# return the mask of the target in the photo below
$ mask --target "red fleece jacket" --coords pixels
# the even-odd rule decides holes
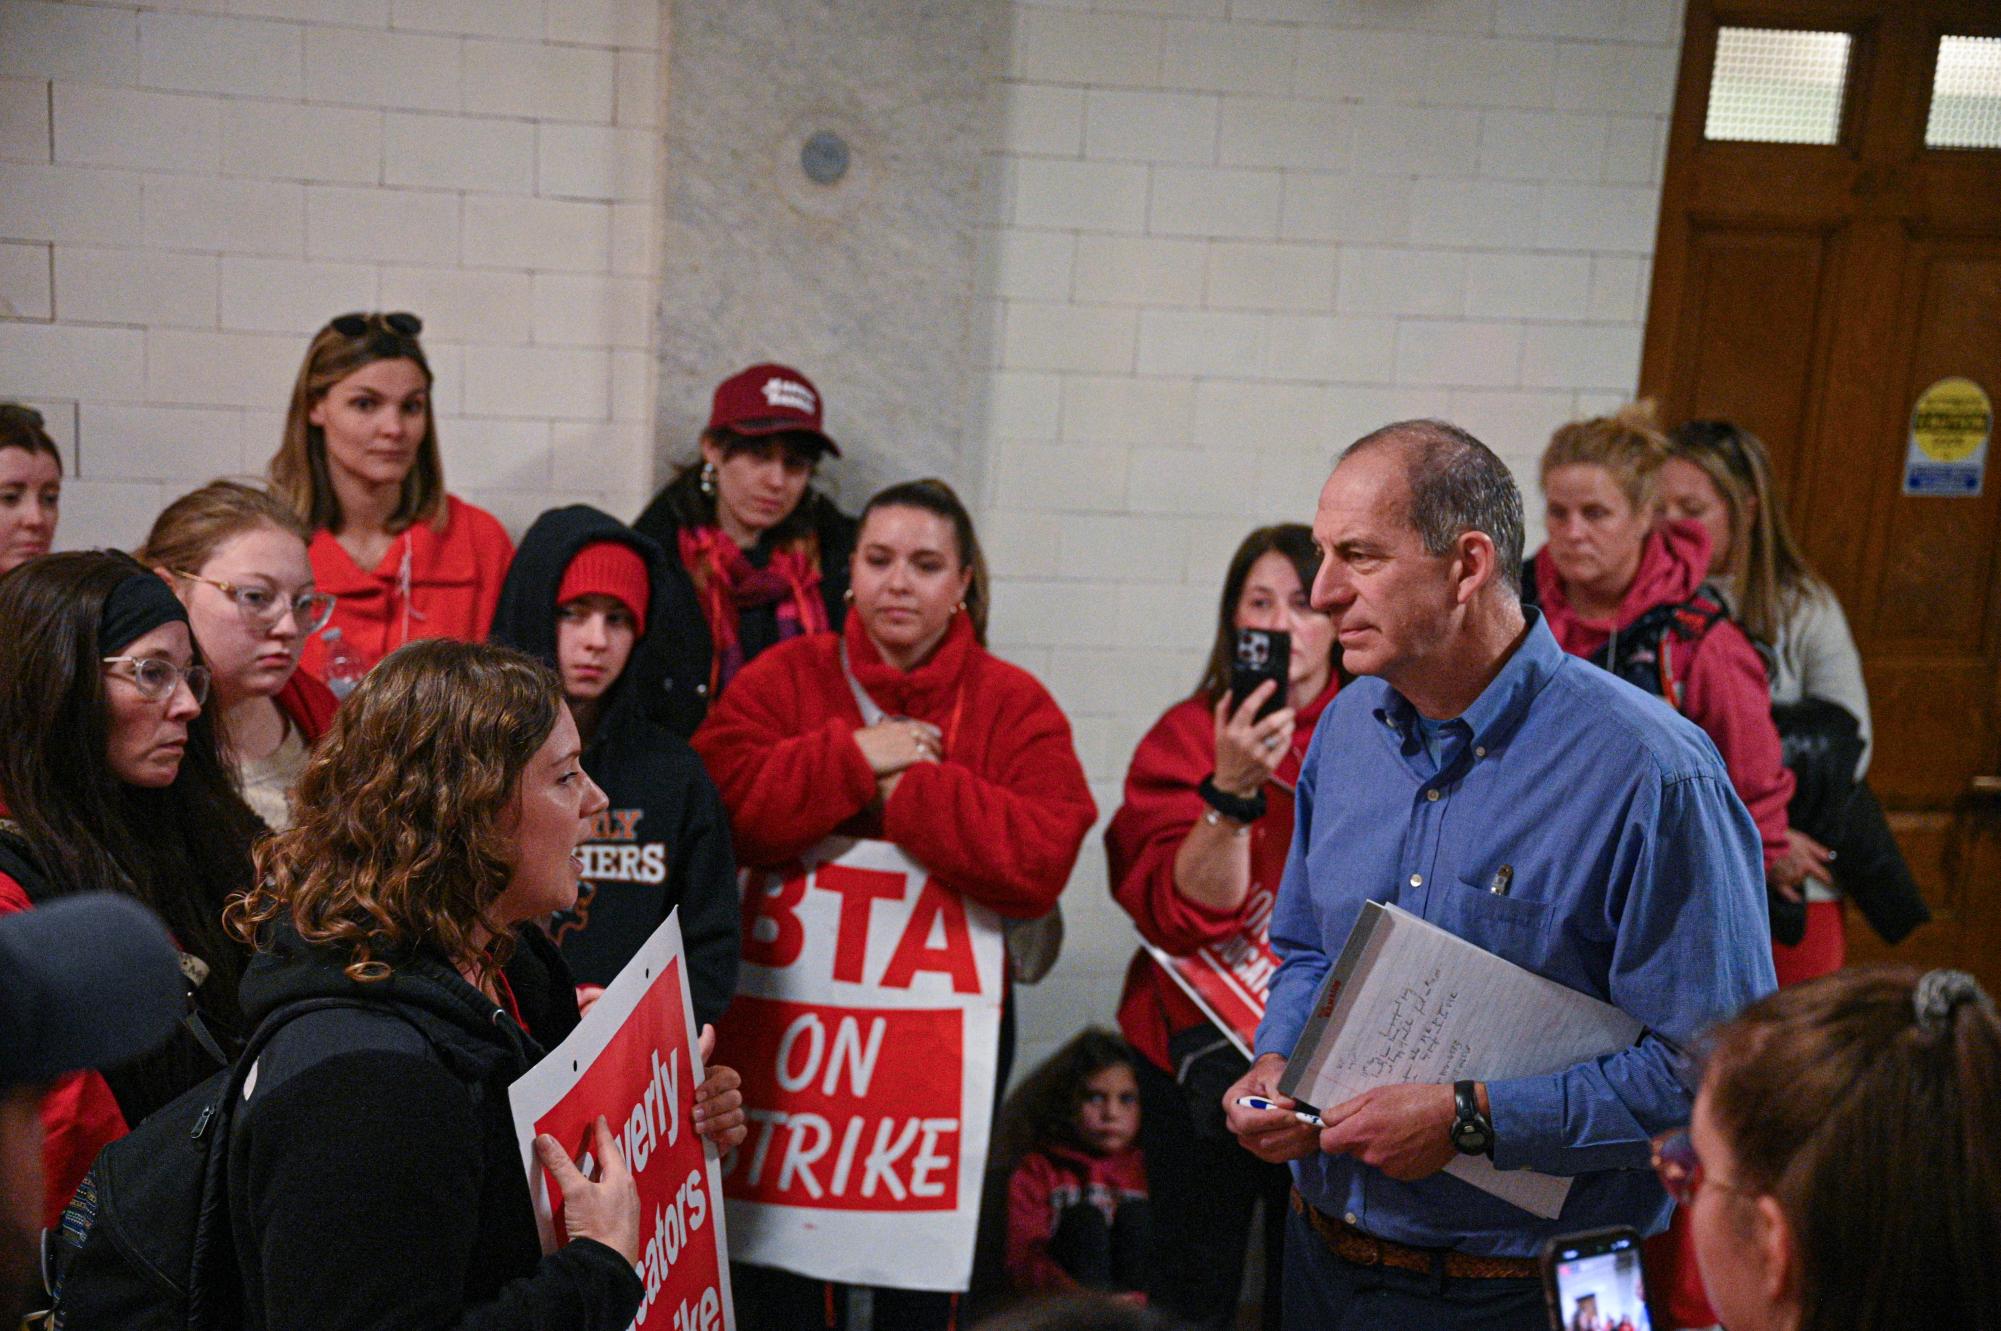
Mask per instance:
[[[1174,885],[1174,866],[1180,847],[1207,807],[1196,787],[1216,768],[1212,704],[1199,695],[1177,704],[1162,716],[1137,747],[1125,785],[1124,802],[1104,833],[1112,893],[1146,940],[1174,957],[1229,939],[1257,900],[1259,887],[1276,893],[1292,838],[1295,782],[1318,719],[1335,696],[1339,683],[1333,683],[1299,713],[1291,749],[1266,785],[1267,812],[1250,829],[1252,888],[1237,911],[1221,912],[1184,898]],[[1209,1020],[1152,958],[1141,949],[1128,968],[1118,1019],[1127,1043],[1161,1069],[1170,1069],[1167,1044],[1173,1035]]]
[[[762,653],[737,676],[692,740],[728,808],[738,857],[745,865],[780,865],[831,834],[884,838],[898,845],[957,890],[1009,917],[1032,917],[1048,911],[1063,888],[1096,812],[1064,715],[1036,679],[978,646],[965,615],[957,616],[932,659],[907,674],[883,662],[854,614],[848,616],[845,638],[856,678],[885,713],[929,721],[943,731],[943,758],[909,767],[885,807],[875,807],[877,782],[852,733],[864,724],[839,662],[840,635],[829,633],[792,639]]]
[[[1719,620],[1695,643],[1674,642],[1671,651],[1672,674],[1681,692],[1681,712],[1710,735],[1726,765],[1735,788],[1759,827],[1767,869],[1787,853],[1787,807],[1796,787],[1793,776],[1783,765],[1780,739],[1772,718],[1769,680],[1764,665],[1744,633],[1733,621]],[[1535,558],[1539,603],[1559,644],[1570,653],[1586,658],[1603,647],[1615,629],[1624,629],[1653,607],[1685,602],[1706,578],[1710,546],[1708,532],[1696,522],[1676,521],[1659,525],[1645,540],[1639,568],[1613,620],[1583,620],[1570,605],[1554,561],[1545,550]]]
[[[1052,1144],[1024,1155],[1010,1177],[1006,1257],[1009,1281],[1018,1292],[1075,1292],[1083,1287],[1058,1262],[1049,1249],[1061,1212],[1082,1201],[1098,1206],[1109,1226],[1122,1203],[1147,1200],[1148,1193],[1143,1152],[1136,1146],[1110,1156],[1095,1156],[1071,1147]]]
[[[362,570],[328,530],[317,531],[308,549],[318,591],[338,598],[328,628],[340,628],[344,639],[370,667],[405,642],[426,637],[449,637],[474,642],[485,641],[514,548],[502,525],[488,512],[448,495],[444,530],[419,522],[397,537],[373,570]],[[324,630],[306,640],[301,667],[324,679],[328,655]]]

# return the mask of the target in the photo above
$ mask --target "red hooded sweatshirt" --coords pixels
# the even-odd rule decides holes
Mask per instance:
[[[1672,675],[1680,693],[1680,711],[1710,736],[1728,769],[1734,787],[1758,824],[1767,869],[1787,853],[1787,807],[1795,788],[1794,776],[1783,765],[1780,739],[1772,718],[1770,686],[1764,665],[1737,623],[1720,619],[1695,642],[1673,641],[1669,649]],[[1613,620],[1583,620],[1568,602],[1555,562],[1545,549],[1535,557],[1538,601],[1559,644],[1571,654],[1587,658],[1604,646],[1615,629],[1624,630],[1653,607],[1685,603],[1705,581],[1710,545],[1707,530],[1692,521],[1675,521],[1659,525],[1647,537],[1636,574]]]
[[[1067,1145],[1051,1143],[1024,1155],[1009,1179],[1006,1265],[1010,1283],[1017,1292],[1078,1292],[1084,1286],[1061,1266],[1049,1249],[1060,1215],[1069,1207],[1085,1201],[1098,1207],[1110,1226],[1120,1205],[1148,1199],[1144,1155],[1136,1145],[1113,1155],[1095,1155]]]
[[[1180,846],[1207,808],[1196,787],[1216,768],[1213,705],[1199,694],[1176,705],[1158,720],[1136,750],[1125,785],[1124,802],[1104,833],[1112,894],[1134,921],[1143,938],[1171,956],[1185,956],[1204,946],[1221,943],[1242,929],[1253,911],[1268,914],[1282,874],[1293,833],[1294,787],[1317,721],[1338,692],[1337,680],[1299,712],[1291,749],[1264,787],[1268,811],[1251,827],[1251,888],[1239,909],[1223,913],[1186,899],[1174,887],[1174,865]],[[1119,1026],[1129,1044],[1157,1067],[1170,1071],[1169,1040],[1182,1031],[1208,1022],[1208,1018],[1147,952],[1140,950],[1129,967],[1119,1009]]]
[[[796,637],[760,654],[737,675],[692,740],[728,808],[738,858],[744,865],[777,866],[831,834],[888,839],[953,887],[1005,916],[1027,918],[1043,914],[1056,902],[1097,813],[1064,716],[1044,688],[1028,673],[990,654],[976,642],[967,616],[960,614],[930,660],[907,673],[883,662],[854,614],[843,632]],[[855,677],[884,712],[929,721],[942,731],[943,759],[910,766],[885,806],[875,810],[876,779],[852,734],[864,723],[842,668],[838,649],[845,639]]]

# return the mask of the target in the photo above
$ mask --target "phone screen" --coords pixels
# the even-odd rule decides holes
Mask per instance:
[[[1543,1260],[1555,1331],[1650,1331],[1638,1234],[1629,1229],[1553,1240]]]
[[[1258,708],[1259,719],[1285,706],[1291,653],[1289,633],[1280,630],[1240,629],[1237,636],[1231,672],[1230,687],[1233,706],[1239,705],[1266,680],[1274,681],[1276,685],[1268,699]]]

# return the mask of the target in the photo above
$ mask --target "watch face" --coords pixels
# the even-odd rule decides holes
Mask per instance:
[[[1483,1154],[1489,1145],[1490,1136],[1487,1130],[1477,1121],[1462,1121],[1454,1125],[1453,1136],[1455,1144],[1462,1153],[1471,1154]]]

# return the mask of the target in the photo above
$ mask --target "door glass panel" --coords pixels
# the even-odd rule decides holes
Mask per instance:
[[[2001,37],[1946,36],[1941,39],[1937,55],[1925,144],[1934,148],[2001,148]]]
[[[1724,26],[1720,29],[1710,88],[1704,134],[1705,139],[1827,145],[1837,144],[1853,36],[1844,32],[1805,31]]]

